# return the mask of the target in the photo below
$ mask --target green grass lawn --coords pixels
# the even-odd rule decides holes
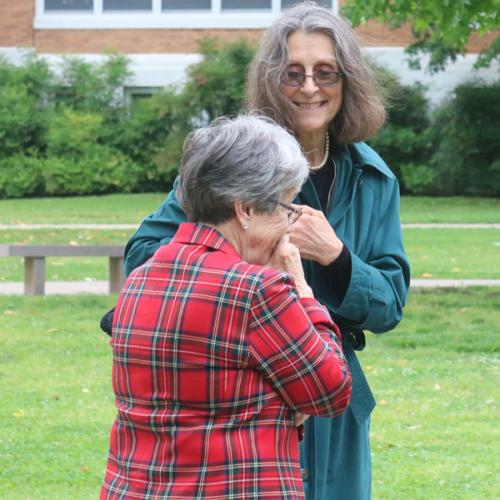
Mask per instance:
[[[412,277],[417,278],[500,278],[500,230],[444,229],[403,229],[405,245],[412,267]],[[59,230],[7,231],[0,231],[0,243],[37,244],[125,244],[133,231]],[[108,260],[104,258],[52,258],[47,259],[46,277],[48,281],[85,280],[106,280],[108,271]],[[2,258],[0,262],[0,281],[23,281],[23,260],[19,258]]]
[[[454,291],[424,291],[411,294],[404,321],[396,330],[386,335],[368,335],[367,348],[360,356],[378,403],[372,417],[373,499],[489,499],[497,497],[500,486],[495,460],[499,438],[497,388],[500,363],[500,288]],[[109,433],[114,414],[110,377],[111,359],[107,336],[98,330],[99,316],[114,303],[116,297],[0,297],[0,416],[3,426],[0,436],[0,499],[97,499],[106,461]]]
[[[401,221],[404,223],[437,223],[441,222],[458,223],[500,223],[500,198],[462,197],[423,197],[403,196],[401,199]]]
[[[156,210],[165,197],[165,193],[151,193],[149,194],[122,194],[99,196],[59,198],[42,198],[11,200],[0,200],[0,224],[71,223],[123,223],[138,224],[144,216]],[[492,198],[452,197],[416,197],[404,196],[401,201],[401,222],[459,222],[475,223],[500,222],[500,200]]]
[[[144,216],[155,211],[165,198],[166,193],[149,193],[147,194],[118,194],[99,196],[56,198],[41,198],[6,200],[0,200],[0,224],[45,224],[70,223],[81,224],[85,223],[94,224],[98,223],[121,224],[125,223],[138,224]]]
[[[411,264],[413,278],[454,278],[458,279],[473,278],[493,279],[500,278],[500,231],[491,229],[403,229],[405,247]]]

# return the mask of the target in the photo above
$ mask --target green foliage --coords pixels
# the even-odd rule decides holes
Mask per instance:
[[[129,61],[125,56],[110,54],[100,63],[92,64],[75,57],[64,58],[57,76],[43,61],[31,55],[19,68],[0,59],[0,158],[0,196],[65,195],[117,192],[168,190],[177,174],[185,135],[193,128],[224,114],[237,114],[243,107],[244,79],[254,50],[243,41],[219,46],[212,40],[201,44],[202,61],[189,68],[186,85],[181,89],[171,87],[127,107],[123,98],[123,90],[130,76]],[[28,183],[35,164],[41,169],[43,178],[36,174]],[[19,180],[10,180],[15,171]]]
[[[17,154],[0,159],[0,198],[14,198],[38,195],[43,192],[44,183],[42,173],[42,165],[40,159],[35,157],[22,154]]]
[[[401,182],[402,192],[423,193],[433,180],[433,173],[426,165],[429,161],[432,145],[429,135],[428,103],[424,94],[425,88],[419,84],[408,86],[402,85],[396,75],[387,70],[372,64],[388,99],[388,119],[385,125],[374,138],[369,141],[370,143],[385,160]]]
[[[244,102],[244,83],[248,68],[254,54],[254,49],[244,40],[231,44],[219,45],[213,40],[208,39],[200,44],[200,52],[203,58],[199,63],[190,67],[188,71],[188,78],[184,91],[186,101],[191,108],[192,117],[199,116],[209,121],[224,115],[234,115],[243,110]]]
[[[108,120],[117,118],[117,114],[123,111],[125,107],[122,90],[131,76],[129,61],[125,56],[111,53],[103,62],[92,64],[74,56],[64,58],[62,63],[61,74],[57,82],[58,87],[58,104],[69,106],[75,110],[99,112]]]
[[[413,66],[418,65],[418,56],[421,52],[430,54],[429,68],[432,71],[438,71],[443,69],[449,60],[454,61],[459,54],[465,53],[470,36],[474,33],[481,35],[497,30],[499,25],[499,7],[498,0],[428,0],[389,2],[385,0],[346,0],[342,11],[356,26],[370,19],[377,19],[394,27],[398,27],[409,22],[416,41],[407,48],[413,57]],[[486,63],[500,56],[498,36],[491,46],[487,56],[482,60]]]
[[[129,116],[113,129],[107,129],[109,135],[106,140],[142,167],[143,171],[141,178],[138,182],[137,187],[139,191],[152,191],[167,190],[177,174],[184,137],[191,127],[184,96],[170,88],[155,94],[149,98],[140,100],[132,105]],[[176,137],[181,137],[181,143],[175,142]]]
[[[436,177],[436,173],[434,169],[425,165],[416,165],[412,163],[408,163],[401,165],[401,172],[402,184],[408,192],[416,194],[423,194],[429,191]]]
[[[51,121],[47,136],[47,157],[44,161],[43,172],[46,193],[52,195],[76,195],[111,192],[115,191],[128,192],[132,191],[140,181],[142,169],[119,150],[102,143],[100,139],[102,128],[103,116],[100,114],[66,108],[62,108]]]
[[[19,67],[15,66],[0,58],[0,157],[6,157],[24,150],[34,154],[39,151],[43,151],[44,143],[44,134],[48,118],[45,104],[51,99],[53,77],[46,63],[29,54],[24,57],[24,64]]]
[[[488,85],[478,81],[458,86],[455,90],[453,99],[437,112],[431,132],[435,138],[436,151],[432,159],[432,165],[437,171],[435,188],[444,194],[477,194],[498,196],[500,192],[499,162],[500,154],[500,109],[497,104],[500,100],[500,81]]]

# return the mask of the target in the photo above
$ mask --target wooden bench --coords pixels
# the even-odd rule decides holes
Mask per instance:
[[[124,281],[123,263],[124,245],[97,246],[46,245],[14,245],[4,244],[0,246],[0,256],[20,257],[24,257],[24,291],[26,295],[44,295],[45,291],[45,261],[46,257],[109,257],[109,292],[112,293],[120,291]]]

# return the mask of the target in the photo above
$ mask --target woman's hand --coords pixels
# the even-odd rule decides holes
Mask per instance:
[[[311,289],[306,282],[303,270],[300,253],[297,247],[290,242],[289,239],[288,234],[285,234],[279,241],[275,248],[268,264],[277,269],[285,272],[291,276],[294,282],[300,297],[314,297]]]
[[[306,415],[304,414],[299,412],[295,412],[294,416],[295,420],[295,426],[298,427],[299,427],[304,424],[307,419],[308,419],[310,415]]]
[[[338,237],[322,211],[314,209],[305,205],[296,205],[302,209],[303,214],[292,227],[289,236],[291,243],[299,249],[302,258],[315,261],[324,266],[331,264],[340,254],[343,247],[343,243]]]

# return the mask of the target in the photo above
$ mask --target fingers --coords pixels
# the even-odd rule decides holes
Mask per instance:
[[[293,207],[299,209],[299,207],[302,211],[304,216],[304,214],[306,214],[312,216],[319,216],[323,217],[323,213],[321,210],[317,210],[307,205],[300,205],[292,204]]]
[[[298,427],[304,424],[305,422],[309,417],[310,416],[299,412],[295,412],[295,426]]]

